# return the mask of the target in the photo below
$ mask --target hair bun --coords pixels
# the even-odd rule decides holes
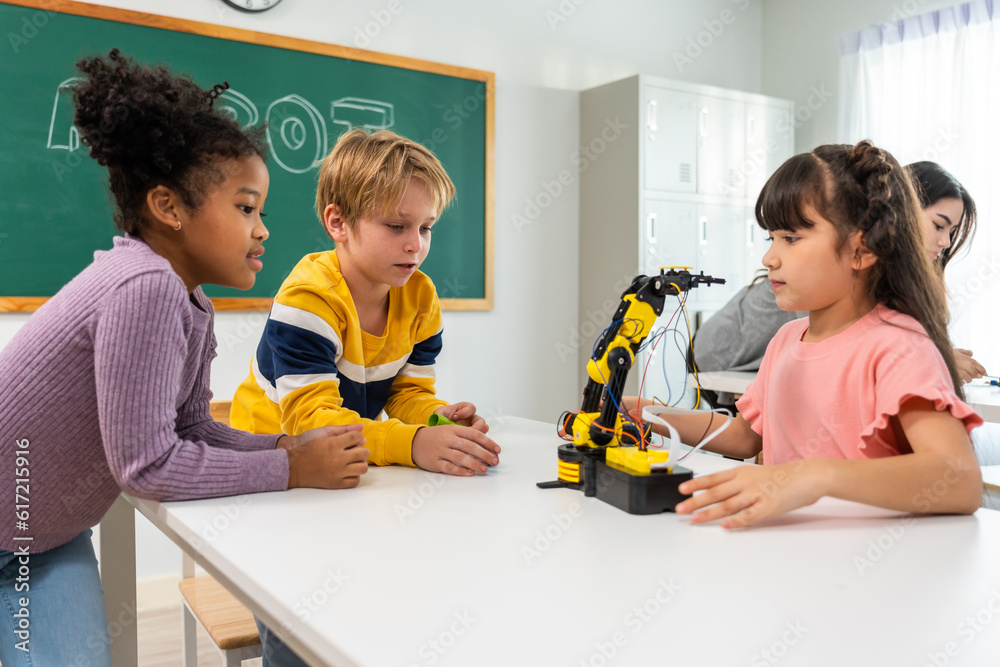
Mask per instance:
[[[862,140],[849,151],[847,163],[848,170],[866,192],[867,207],[858,226],[867,233],[876,222],[883,218],[890,211],[890,201],[892,197],[891,177],[894,167],[899,167],[894,158],[885,151],[875,146],[869,140]],[[894,235],[894,229],[890,228],[886,231],[890,237]]]
[[[893,170],[893,162],[886,152],[875,146],[869,140],[863,140],[854,146],[850,151],[848,158],[848,166],[861,183],[874,175],[881,176],[887,176]]]

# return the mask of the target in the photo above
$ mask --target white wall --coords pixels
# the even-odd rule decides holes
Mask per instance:
[[[456,0],[361,0],[349,3],[324,0],[288,0],[264,14],[250,15],[230,9],[219,0],[172,0],[151,10],[182,18],[352,46],[362,45],[366,27],[372,36],[365,47],[374,50],[491,71],[497,74],[495,218],[495,308],[489,312],[445,313],[445,349],[440,362],[439,393],[449,400],[472,400],[488,415],[518,415],[549,421],[579,404],[579,370],[572,361],[560,362],[555,345],[568,341],[578,322],[578,186],[575,180],[529,226],[519,229],[511,222],[562,170],[574,168],[571,159],[578,146],[579,90],[638,73],[643,73],[758,92],[761,78],[761,6],[759,0],[706,0],[695,3],[682,0],[512,0],[502,3],[479,3]],[[216,317],[221,353],[213,368],[213,389],[219,399],[229,397],[244,376],[259,335],[261,317],[224,313]],[[178,569],[179,557],[149,525],[140,525],[138,576],[142,577]],[[25,319],[21,315],[0,317],[0,345],[4,344]],[[146,0],[104,0],[96,4],[150,12]],[[629,221],[608,220],[608,233]]]
[[[796,152],[806,152],[821,144],[838,142],[837,119],[839,100],[839,64],[838,37],[842,34],[856,31],[865,27],[903,19],[957,4],[957,0],[841,0],[837,2],[790,0],[763,0],[762,37],[762,94],[795,100],[796,106]]]
[[[528,227],[515,227],[511,216],[522,213],[570,163],[578,142],[578,90],[641,72],[754,91],[760,84],[760,6],[756,2],[721,0],[700,3],[636,1],[618,3],[578,0],[543,2],[521,0],[484,7],[455,1],[369,0],[339,6],[319,0],[290,0],[263,15],[248,15],[227,8],[220,0],[176,1],[168,11],[179,17],[370,49],[491,71],[497,74],[495,220],[495,309],[488,313],[445,313],[445,350],[440,361],[439,394],[450,400],[471,400],[492,415],[515,414],[549,421],[577,402],[579,368],[567,368],[553,352],[558,341],[568,339],[577,322],[578,189],[575,181]],[[219,314],[220,355],[213,370],[213,388],[219,397],[229,397],[245,375],[262,324],[261,317]],[[123,8],[140,8],[142,0],[117,0],[100,3]],[[691,61],[675,64],[675,51]]]

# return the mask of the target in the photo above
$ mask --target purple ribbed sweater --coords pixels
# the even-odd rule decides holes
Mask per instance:
[[[168,262],[136,237],[117,237],[112,250],[95,252],[95,261],[36,312],[0,353],[0,452],[0,549],[11,551],[26,543],[34,553],[64,544],[100,521],[121,490],[135,496],[158,500],[181,500],[285,489],[289,478],[286,452],[275,449],[278,435],[252,435],[212,421],[209,411],[209,370],[215,351],[212,305],[199,287],[191,295]],[[27,530],[17,526],[15,500],[16,477],[14,457],[27,451],[29,477]],[[15,535],[34,538],[31,542],[13,541]],[[26,451],[15,443],[28,440]]]

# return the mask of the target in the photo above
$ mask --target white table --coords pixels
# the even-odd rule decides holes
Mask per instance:
[[[991,386],[974,381],[963,386],[967,403],[987,422],[1000,422],[1000,387]]]
[[[695,526],[679,515],[632,516],[572,489],[539,490],[534,483],[555,478],[557,437],[553,425],[509,417],[493,434],[503,449],[500,466],[486,476],[462,480],[399,467],[371,469],[358,489],[343,491],[304,490],[169,504],[132,499],[139,510],[227,586],[306,657],[318,664],[351,665],[695,665],[783,664],[816,666],[853,664],[920,665],[939,653],[953,666],[993,664],[1000,649],[1000,523],[1000,513],[981,510],[972,516],[913,517],[829,498],[749,530],[727,532],[715,525]],[[706,472],[736,464],[699,453],[690,467]],[[966,623],[979,617],[978,632]]]
[[[739,395],[743,394],[756,377],[756,371],[719,371],[717,372],[701,372],[696,376],[692,374],[688,374],[688,387],[696,387],[700,385],[704,389],[719,392],[724,392]]]

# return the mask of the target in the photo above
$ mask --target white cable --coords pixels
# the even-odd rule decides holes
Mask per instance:
[[[692,410],[676,408],[662,405],[649,405],[644,407],[641,414],[643,420],[664,427],[668,430],[670,443],[668,462],[671,466],[681,462],[691,454],[700,449],[729,427],[733,420],[732,415],[725,408],[719,408],[707,411],[703,410]],[[692,449],[683,455],[678,457],[680,451],[681,441],[677,429],[659,416],[665,414],[705,414],[706,412],[722,414],[727,418],[722,426],[695,445]]]

